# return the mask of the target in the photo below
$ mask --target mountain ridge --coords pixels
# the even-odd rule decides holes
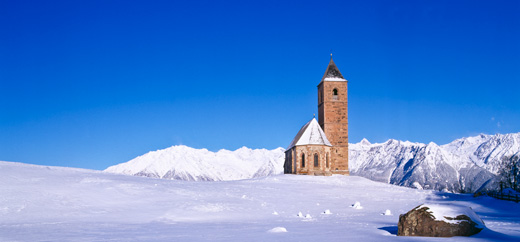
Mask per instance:
[[[441,145],[431,142],[427,144],[390,139],[382,143],[370,143],[366,138],[355,144],[349,144],[349,167],[351,174],[382,182],[421,189],[444,190],[454,192],[473,192],[481,187],[485,182],[495,179],[502,157],[520,153],[520,133],[488,135],[484,134],[457,139],[447,144]],[[112,166],[104,170],[108,172],[168,179],[173,179],[195,181],[218,181],[248,179],[252,178],[279,174],[283,173],[283,165],[285,157],[283,147],[271,150],[263,149],[252,149],[245,147],[232,151],[222,149],[217,152],[212,152],[205,149],[196,149],[181,145],[146,153],[127,162]]]
[[[377,143],[371,144],[367,139],[355,144],[350,144],[349,151],[349,168],[352,175],[359,175],[374,180],[404,186],[456,192],[473,192],[478,189],[487,181],[495,178],[499,168],[502,157],[518,154],[520,150],[520,133],[488,135],[483,134],[457,139],[445,145],[438,145],[432,142],[428,144],[405,142],[391,139],[383,143]]]
[[[284,148],[279,148],[271,150],[263,149],[252,149],[245,147],[240,148],[234,151],[222,149],[216,152],[213,152],[206,149],[197,149],[181,145],[166,148],[161,150],[152,151],[137,157],[127,162],[109,167],[104,171],[113,173],[117,173],[167,179],[172,179],[194,181],[214,181],[237,180],[246,179],[283,173],[283,166]]]

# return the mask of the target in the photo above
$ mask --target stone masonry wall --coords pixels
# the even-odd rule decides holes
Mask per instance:
[[[348,174],[348,93],[348,86],[346,81],[322,81],[318,86],[318,113],[319,123],[332,145],[334,146],[332,154],[332,173]],[[337,95],[334,95],[334,89],[337,89]]]
[[[304,145],[302,146],[298,146],[291,148],[291,150],[286,151],[286,156],[289,160],[290,164],[286,162],[285,166],[284,173],[300,174],[317,175],[331,175],[332,160],[331,147],[323,145]],[[314,166],[314,154],[318,154],[318,167]],[[305,166],[303,166],[302,159],[302,154],[305,154]]]

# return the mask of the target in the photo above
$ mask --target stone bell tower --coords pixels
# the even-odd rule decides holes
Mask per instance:
[[[341,74],[334,62],[331,53],[331,58],[325,73],[318,86],[318,114],[319,124],[332,146],[331,155],[331,167],[330,171],[334,174],[349,174],[348,163],[348,95],[347,81]]]

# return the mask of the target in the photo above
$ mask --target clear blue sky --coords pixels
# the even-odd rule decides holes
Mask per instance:
[[[317,111],[317,86],[327,66],[332,48],[336,65],[349,81],[349,132],[351,144],[365,138],[372,142],[383,142],[391,138],[416,142],[445,144],[457,138],[484,133],[488,134],[520,132],[520,1],[176,1],[17,1],[3,0],[0,4],[0,160],[40,164],[100,169],[129,160],[146,152],[180,144],[215,151],[221,149],[286,147],[299,130]]]

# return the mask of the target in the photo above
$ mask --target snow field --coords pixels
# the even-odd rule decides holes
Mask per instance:
[[[520,239],[520,209],[517,204],[485,197],[475,198],[471,196],[412,189],[374,182],[361,177],[349,176],[316,177],[312,176],[282,175],[247,180],[219,182],[192,182],[129,176],[79,169],[37,166],[0,161],[0,241],[317,241],[394,241],[401,240],[439,241],[435,238],[404,238],[396,236],[398,216],[423,203],[455,203],[471,207],[484,221],[488,229],[471,238],[456,238],[457,241],[494,240],[512,241]],[[381,216],[381,211],[392,210],[395,215]],[[358,202],[364,209],[353,209],[349,206]]]

